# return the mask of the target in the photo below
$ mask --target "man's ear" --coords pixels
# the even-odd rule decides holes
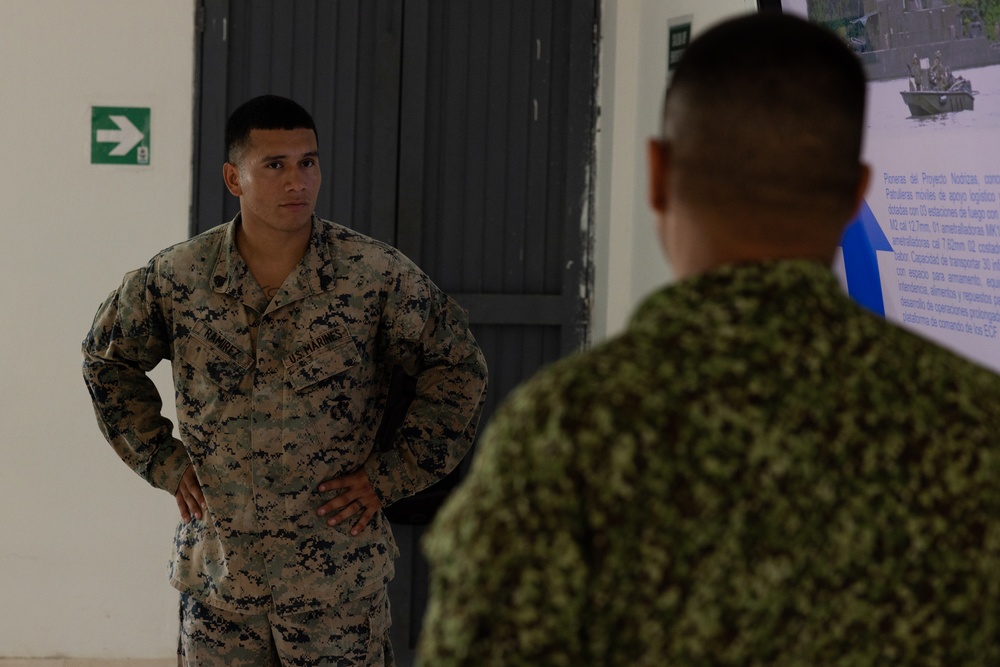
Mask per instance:
[[[648,201],[651,208],[658,214],[662,214],[666,211],[668,200],[668,184],[670,147],[667,143],[655,138],[650,138],[647,144],[648,190]]]
[[[237,197],[242,196],[242,189],[240,183],[240,179],[239,168],[231,163],[227,162],[223,166],[223,174],[225,184],[230,193]]]

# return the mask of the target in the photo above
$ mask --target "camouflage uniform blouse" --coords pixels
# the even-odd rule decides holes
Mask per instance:
[[[587,353],[559,362],[517,392],[498,413],[485,434],[470,476],[443,508],[424,543],[432,568],[432,591],[421,649],[422,667],[461,665],[604,666],[738,665],[751,666],[1000,665],[1000,378],[859,309],[845,297],[828,268],[807,262],[778,262],[721,269],[656,293],[641,306],[625,334]]]
[[[178,524],[169,575],[175,587],[220,608],[243,612],[265,610],[273,602],[280,615],[308,610],[328,601],[368,594],[391,579],[396,548],[387,519],[378,512],[358,537],[350,536],[351,520],[330,528],[315,512],[325,500],[317,490],[319,483],[363,467],[385,506],[432,483],[456,466],[471,444],[484,396],[486,368],[463,311],[398,251],[352,231],[315,218],[307,253],[272,300],[263,293],[236,250],[234,238],[237,220],[160,252],[145,268],[130,273],[101,307],[84,345],[84,373],[102,430],[121,458],[151,484],[173,494],[188,463],[194,465],[208,504],[204,519]],[[417,378],[417,395],[390,451],[373,448],[394,363]],[[181,441],[174,439],[155,388],[146,374],[162,359],[171,359]]]

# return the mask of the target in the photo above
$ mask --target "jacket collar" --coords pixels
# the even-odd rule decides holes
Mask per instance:
[[[336,273],[330,228],[326,223],[314,215],[312,219],[312,231],[304,256],[286,279],[281,288],[266,308],[269,312],[298,300],[327,291],[335,284]],[[236,232],[242,216],[238,214],[226,226],[225,233],[221,242],[222,246],[211,279],[212,288],[218,293],[225,293],[253,307],[254,295],[260,291],[247,265],[236,248]]]

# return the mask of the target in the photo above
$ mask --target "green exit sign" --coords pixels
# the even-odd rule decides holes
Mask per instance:
[[[668,71],[672,71],[678,63],[683,53],[691,39],[691,22],[690,17],[683,17],[669,22],[668,27],[669,34],[668,39]]]
[[[91,112],[91,164],[102,164],[148,165],[150,161],[150,127],[151,109],[142,107],[94,107]]]

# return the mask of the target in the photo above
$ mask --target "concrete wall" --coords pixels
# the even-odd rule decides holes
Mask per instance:
[[[99,304],[127,270],[141,265],[157,250],[187,236],[190,201],[195,0],[3,0],[0,4],[0,99],[5,157],[0,162],[0,197],[3,218],[0,242],[0,293],[4,322],[0,330],[0,449],[7,459],[0,467],[0,656],[161,657],[172,655],[176,638],[176,596],[166,581],[166,564],[177,510],[170,495],[151,489],[121,463],[100,437],[80,373],[80,344]],[[144,167],[90,165],[91,106],[151,107],[151,165]]]
[[[0,448],[8,457],[0,476],[0,657],[170,658],[176,642],[176,594],[166,581],[166,563],[177,512],[171,497],[149,487],[122,464],[99,435],[80,374],[80,343],[99,303],[127,271],[144,263],[154,252],[187,236],[190,201],[195,29],[195,0],[3,0],[0,4],[0,92],[6,156],[0,163],[0,201],[4,202],[0,267],[5,324],[0,329]],[[695,33],[721,17],[755,8],[754,0],[604,0],[599,158],[595,174],[596,290],[594,333],[597,340],[619,330],[641,297],[671,277],[657,245],[645,203],[645,139],[654,133],[666,76],[666,32],[669,19],[691,14]],[[92,106],[138,106],[152,109],[151,165],[145,167],[90,165],[90,115]],[[154,373],[172,417],[168,369],[160,367]]]
[[[662,254],[654,229],[654,219],[646,200],[646,140],[658,132],[662,99],[667,79],[667,38],[669,21],[678,17],[691,16],[693,36],[720,19],[756,9],[756,0],[604,0],[603,7],[596,178],[595,183],[595,290],[592,314],[592,339],[596,342],[621,331],[635,307],[650,291],[671,280],[670,268]]]

